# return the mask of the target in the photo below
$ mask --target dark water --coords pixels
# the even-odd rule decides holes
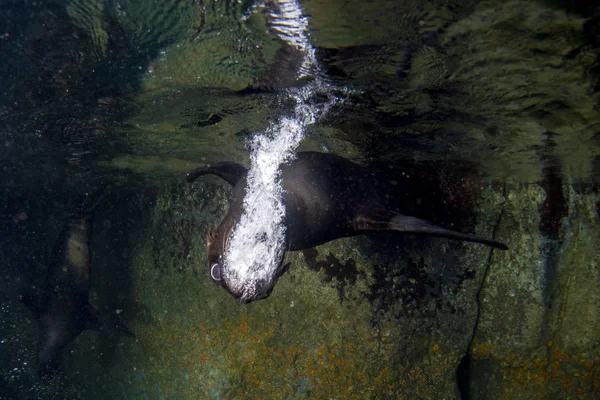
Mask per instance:
[[[314,0],[300,1],[323,78],[337,88],[346,87],[345,101],[310,127],[299,149],[333,153],[368,165],[379,173],[373,189],[384,192],[388,205],[452,228],[496,238],[510,245],[508,253],[442,239],[381,234],[345,239],[290,256],[291,268],[268,299],[243,306],[213,284],[207,274],[205,236],[224,216],[231,189],[213,178],[187,186],[184,174],[203,162],[234,161],[248,165],[248,140],[292,108],[281,96],[289,88],[307,83],[296,79],[299,54],[276,35],[272,20],[276,2],[185,0],[86,0],[58,1],[2,0],[0,4],[0,172],[0,399],[93,398],[315,398],[595,398],[600,390],[599,236],[600,202],[600,7],[589,1]],[[37,340],[39,329],[30,310],[17,300],[27,286],[43,286],[61,231],[83,202],[91,218],[90,304],[135,333],[135,338],[87,329],[60,352],[58,372],[49,381],[38,378]]]

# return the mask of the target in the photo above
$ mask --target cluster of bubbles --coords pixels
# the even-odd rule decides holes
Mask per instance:
[[[296,150],[305,134],[307,127],[328,112],[333,105],[344,100],[335,95],[339,90],[323,80],[319,71],[315,56],[315,51],[309,41],[307,18],[302,15],[302,9],[296,0],[278,1],[278,9],[270,13],[270,27],[283,41],[294,47],[303,54],[303,59],[298,71],[298,80],[312,75],[312,79],[302,87],[288,89],[282,94],[284,100],[292,100],[294,104],[293,112],[270,125],[265,132],[254,136],[250,143],[251,153],[251,165],[248,173],[243,215],[231,234],[225,254],[223,274],[231,289],[242,294],[242,299],[253,297],[260,288],[260,282],[272,282],[277,274],[285,249],[285,207],[282,202],[283,190],[280,180],[281,165],[294,159]],[[317,94],[326,100],[314,101]]]

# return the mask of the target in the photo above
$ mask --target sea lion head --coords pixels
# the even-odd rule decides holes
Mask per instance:
[[[267,298],[271,293],[277,280],[286,269],[283,265],[284,258],[282,253],[278,266],[273,274],[264,274],[258,273],[253,275],[252,279],[240,279],[239,275],[226,261],[226,250],[232,230],[224,229],[220,226],[214,231],[209,231],[207,235],[208,262],[209,274],[214,283],[224,288],[235,298],[244,303],[248,303],[252,301]],[[254,267],[257,272],[262,272],[261,266],[257,264]]]

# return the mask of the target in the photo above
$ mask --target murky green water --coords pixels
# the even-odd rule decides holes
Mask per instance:
[[[600,389],[600,290],[600,190],[600,7],[585,1],[416,1],[301,0],[324,80],[352,90],[328,115],[311,126],[299,149],[332,153],[367,165],[383,174],[373,186],[386,191],[388,205],[453,228],[497,239],[511,247],[507,252],[445,239],[381,234],[342,239],[285,256],[290,266],[268,299],[242,305],[211,281],[206,263],[206,232],[222,221],[232,194],[230,186],[210,176],[187,185],[184,174],[204,162],[233,161],[248,165],[248,139],[291,110],[281,94],[294,83],[298,55],[276,36],[269,15],[274,3],[197,0],[104,0],[38,1],[0,1],[0,56],[2,60],[0,110],[0,399],[94,398],[221,399],[572,398],[596,398]],[[136,336],[127,338],[112,330],[86,330],[60,352],[58,372],[49,381],[38,378],[37,344],[39,328],[31,312],[17,299],[25,287],[43,285],[60,232],[83,197],[90,204],[101,198],[92,215],[89,302],[113,323],[124,323]]]

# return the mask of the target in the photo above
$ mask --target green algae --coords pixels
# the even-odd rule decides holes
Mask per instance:
[[[435,312],[435,298],[427,296],[415,311],[412,304],[399,302],[386,311],[376,311],[376,305],[369,297],[374,284],[373,268],[379,263],[396,262],[403,265],[403,258],[419,257],[423,250],[412,241],[406,252],[398,249],[368,256],[372,243],[365,237],[338,240],[318,247],[315,260],[302,253],[290,253],[287,258],[291,265],[289,272],[283,275],[269,299],[245,305],[239,304],[225,291],[210,281],[206,264],[205,232],[216,224],[226,210],[226,185],[200,181],[194,185],[164,185],[133,196],[129,201],[119,201],[123,212],[141,206],[144,210],[124,237],[117,220],[101,223],[93,240],[99,252],[99,281],[95,285],[101,298],[114,291],[131,291],[125,296],[116,296],[107,308],[126,317],[129,327],[136,335],[135,341],[109,341],[101,335],[87,333],[74,343],[75,352],[64,357],[65,369],[87,379],[88,390],[101,384],[103,392],[130,398],[144,398],[148,396],[195,398],[409,398],[415,396],[435,399],[438,393],[456,393],[455,368],[468,341],[466,319],[474,320],[474,298],[466,295],[458,313],[446,305],[441,312]],[[117,290],[107,275],[113,274],[100,265],[126,258],[131,281],[126,288]],[[314,269],[314,261],[322,265],[334,259],[342,265],[354,264],[354,281],[343,275],[332,278],[326,268]],[[101,369],[104,377],[101,381],[93,377]],[[112,244],[114,249],[106,254],[104,249]],[[100,222],[110,216],[100,214]]]
[[[431,314],[424,322],[427,306],[421,306],[420,311],[399,318],[397,311],[405,307],[400,303],[386,312],[375,313],[368,295],[373,284],[373,266],[391,255],[364,256],[370,241],[364,238],[338,240],[317,248],[316,263],[336,259],[341,265],[353,260],[356,270],[354,282],[339,286],[343,276],[332,279],[324,269],[313,271],[302,253],[288,255],[291,270],[281,278],[269,299],[246,305],[238,304],[224,291],[212,283],[205,272],[205,254],[202,232],[187,232],[181,236],[196,237],[191,246],[197,253],[189,262],[194,266],[181,271],[176,265],[183,261],[174,256],[171,265],[164,253],[155,253],[156,243],[165,249],[171,247],[179,249],[182,244],[165,240],[172,233],[158,222],[181,209],[181,202],[189,202],[180,188],[159,191],[153,218],[159,228],[153,231],[134,262],[136,298],[152,312],[152,322],[133,325],[147,358],[154,362],[138,365],[153,382],[150,386],[166,397],[175,396],[217,398],[390,398],[418,396],[435,399],[437,393],[451,393],[457,390],[453,377],[460,357],[469,342],[464,310],[457,315],[449,310]],[[222,215],[225,206],[213,203],[218,200],[205,198],[200,206]],[[474,323],[474,297],[465,296],[459,307],[472,309],[466,315]]]
[[[475,396],[485,395],[492,398],[516,398],[524,396],[535,399],[553,397],[586,398],[598,390],[598,332],[593,327],[597,325],[600,317],[595,306],[598,258],[596,229],[599,216],[594,208],[599,194],[587,191],[583,193],[568,187],[569,214],[562,222],[562,233],[557,241],[543,236],[539,230],[539,209],[547,193],[537,185],[524,186],[507,186],[506,198],[497,232],[511,247],[507,253],[495,253],[479,297],[480,318],[474,334],[474,341],[470,349],[471,367],[470,393]]]

